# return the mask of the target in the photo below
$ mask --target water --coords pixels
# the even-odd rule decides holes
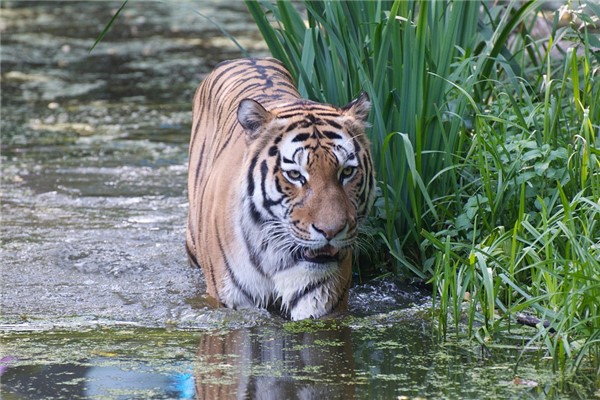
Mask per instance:
[[[270,319],[250,327],[231,329],[226,321],[223,328],[209,331],[130,328],[109,329],[105,328],[68,331],[20,332],[5,336],[5,349],[18,354],[17,359],[4,361],[9,367],[2,377],[3,393],[27,398],[140,398],[192,398],[205,399],[228,398],[300,399],[401,398],[506,398],[511,397],[544,398],[549,389],[532,387],[552,380],[530,367],[521,368],[521,384],[515,384],[513,370],[482,354],[479,348],[457,348],[438,346],[431,338],[430,327],[423,320],[424,315],[411,310],[391,312],[387,314],[358,319],[348,318],[342,321],[284,323]]]
[[[103,42],[91,54],[87,50],[121,2],[1,2],[1,98],[2,102],[1,203],[1,332],[0,369],[2,398],[142,398],[318,398],[543,398],[547,396],[599,396],[589,384],[558,392],[557,377],[535,363],[536,352],[526,353],[517,372],[512,369],[520,353],[518,348],[484,350],[475,343],[438,343],[429,317],[427,293],[389,279],[353,287],[349,313],[331,320],[291,323],[259,310],[238,311],[212,308],[204,296],[205,286],[201,271],[189,268],[184,250],[187,148],[192,94],[204,75],[220,61],[239,56],[239,50],[196,10],[223,24],[254,56],[268,54],[241,2],[130,2]]]

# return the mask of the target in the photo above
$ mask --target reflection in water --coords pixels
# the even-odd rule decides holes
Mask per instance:
[[[519,356],[518,352],[500,351],[482,358],[478,344],[459,343],[441,346],[431,339],[430,328],[412,310],[405,313],[393,312],[373,316],[332,321],[308,321],[302,324],[274,321],[257,326],[235,329],[225,325],[218,332],[144,329],[52,333],[47,332],[0,336],[3,352],[14,355],[1,377],[0,398],[55,399],[232,399],[335,399],[458,398],[462,399],[519,398],[544,399],[556,392],[554,377],[529,366],[532,362],[527,355],[520,358],[519,379],[515,380],[514,366]],[[594,398],[595,389],[582,386],[578,398]]]
[[[0,394],[20,398],[43,399],[77,399],[100,398],[151,398],[190,399],[194,398],[194,384],[192,375],[184,373],[172,374],[164,374],[150,363],[126,363],[111,365],[115,361],[107,358],[95,358],[71,363],[40,366],[29,366],[10,368],[2,377],[2,390]]]
[[[148,338],[147,348],[140,352],[130,352],[133,338],[98,345],[97,341],[76,340],[71,343],[72,348],[65,344],[60,346],[60,353],[68,355],[67,359],[73,360],[72,353],[80,354],[83,358],[65,363],[58,360],[48,363],[37,357],[17,366],[10,366],[2,376],[1,397],[58,399],[125,398],[211,399],[353,399],[357,383],[367,384],[357,379],[350,328],[320,323],[318,327],[307,325],[311,332],[291,332],[290,324],[203,333],[181,348],[182,340],[174,340],[167,335]],[[155,357],[166,352],[169,356],[163,355],[160,360]]]
[[[224,334],[217,333],[202,336],[198,352],[198,365],[195,370],[196,392],[197,399],[224,399],[241,398],[266,399],[352,399],[355,393],[353,353],[350,328],[346,327],[312,332],[291,333],[278,329],[257,327],[249,329],[242,329]]]

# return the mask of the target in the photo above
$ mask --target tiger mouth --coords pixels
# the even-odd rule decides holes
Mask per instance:
[[[306,248],[300,251],[299,259],[303,261],[307,261],[313,263],[321,264],[333,262],[338,262],[340,258],[340,249],[334,247],[330,245],[326,245],[316,249]]]

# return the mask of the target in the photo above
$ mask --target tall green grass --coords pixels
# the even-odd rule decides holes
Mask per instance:
[[[397,273],[412,274],[431,281],[436,289],[434,298],[441,334],[466,326],[467,334],[487,345],[525,314],[532,314],[539,322],[528,339],[546,348],[556,368],[570,374],[583,366],[600,372],[600,99],[599,58],[590,44],[600,44],[589,15],[600,14],[598,5],[586,2],[586,9],[572,11],[580,20],[562,28],[556,11],[548,38],[532,36],[541,2],[509,3],[438,1],[363,1],[341,2],[304,0],[300,10],[288,2],[246,2],[273,55],[283,61],[297,81],[302,94],[312,99],[343,105],[362,90],[368,91],[373,103],[371,136],[380,187],[376,211],[381,240],[394,260]],[[571,43],[570,51],[561,47]]]
[[[351,1],[352,2],[303,1],[304,11],[300,11],[291,2],[247,1],[248,8],[255,20],[273,56],[283,61],[298,83],[301,94],[316,100],[340,105],[345,104],[363,90],[367,90],[372,100],[371,127],[372,148],[382,192],[376,207],[381,220],[379,236],[387,247],[399,274],[404,268],[424,279],[434,272],[417,243],[421,240],[421,230],[434,229],[436,223],[444,220],[445,208],[433,204],[432,197],[458,190],[458,182],[453,179],[436,179],[441,171],[453,170],[457,155],[466,143],[465,127],[473,122],[464,118],[467,99],[456,95],[449,88],[458,83],[467,92],[476,91],[480,98],[489,98],[493,85],[486,84],[496,77],[495,64],[489,60],[497,60],[503,69],[519,68],[505,45],[510,31],[521,22],[536,3],[528,2],[520,7],[486,9],[484,3],[455,1],[457,2],[419,1]],[[493,29],[480,29],[482,22]],[[484,4],[484,18],[481,17],[481,5]]]
[[[583,38],[577,51],[570,47],[558,61],[550,57],[554,36],[548,38],[546,50],[535,47],[536,54],[545,54],[540,65],[524,76],[497,82],[490,95],[493,99],[483,111],[471,97],[475,116],[471,143],[463,160],[456,164],[456,170],[464,183],[458,192],[434,199],[446,204],[455,216],[447,221],[445,229],[423,233],[425,247],[431,246],[436,271],[432,279],[437,289],[435,301],[442,311],[438,315],[443,335],[453,321],[455,331],[467,312],[469,333],[484,342],[526,313],[534,315],[539,322],[529,341],[541,343],[552,357],[554,368],[573,375],[586,359],[585,367],[600,373],[600,181],[600,85],[598,60],[592,57],[586,36],[592,34],[584,29],[579,35]],[[553,28],[553,35],[565,33]]]
[[[449,3],[422,1],[358,1],[342,2],[304,1],[305,12],[301,12],[290,2],[248,1],[247,5],[274,56],[284,62],[297,81],[301,94],[315,100],[343,105],[365,89],[372,99],[372,149],[382,190],[378,210],[383,222],[381,236],[400,267],[404,266],[423,279],[429,274],[405,259],[403,252],[408,232],[412,242],[418,242],[421,228],[428,227],[426,215],[436,215],[437,211],[431,200],[431,194],[445,193],[454,182],[443,182],[441,187],[427,188],[426,184],[438,171],[453,166],[452,153],[461,146],[461,120],[450,116],[460,114],[465,104],[464,98],[447,98],[449,83],[443,78],[468,74],[464,67],[452,64],[472,53],[478,41],[479,2],[459,2]]]

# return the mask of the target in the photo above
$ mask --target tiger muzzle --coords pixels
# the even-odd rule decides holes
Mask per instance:
[[[309,262],[316,263],[321,263],[338,262],[340,259],[340,249],[336,248],[329,244],[317,249],[306,249],[302,251],[302,259]]]

